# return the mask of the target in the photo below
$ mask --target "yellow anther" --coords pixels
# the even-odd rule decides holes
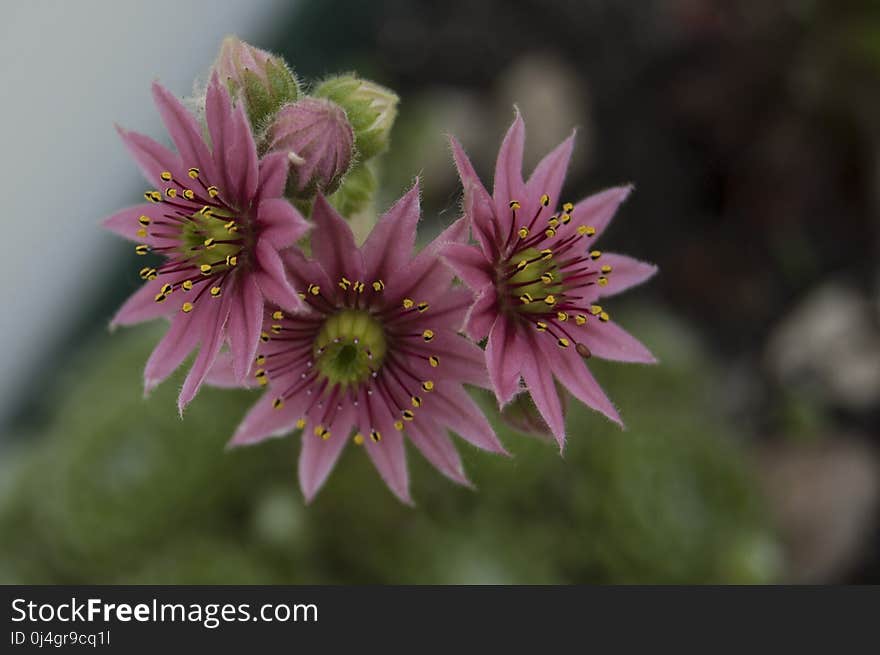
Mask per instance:
[[[545,236],[549,238],[552,238],[556,236],[556,232],[555,228],[552,228],[552,227],[545,230]]]
[[[260,354],[255,357],[255,362],[258,366],[262,366],[265,365],[266,361],[266,356],[261,354]]]
[[[316,425],[314,429],[314,432],[315,436],[320,436],[320,434],[324,431],[324,427],[321,425]]]
[[[409,409],[405,409],[404,411],[403,409],[402,415],[403,419],[407,421],[411,421],[415,419],[415,415],[413,411]]]
[[[594,250],[589,253],[591,259],[596,260],[600,258],[602,254],[602,252],[598,250]]]
[[[381,433],[375,430],[371,430],[370,433],[371,440],[377,443],[381,441],[382,438]]]
[[[365,288],[365,284],[364,283],[359,281],[355,281],[353,287],[357,293],[363,293],[363,292]]]
[[[181,311],[184,313],[188,313],[192,311],[194,306],[191,302],[188,301],[183,303],[181,307]]]
[[[258,368],[254,373],[254,377],[258,379],[267,377],[267,374],[265,370],[261,368]]]
[[[542,258],[545,260],[551,259],[553,255],[553,251],[550,249],[545,249],[541,251]]]
[[[208,264],[202,264],[200,267],[200,272],[204,275],[208,275],[211,273],[212,269],[212,265]]]
[[[537,321],[539,322],[536,322],[536,329],[541,332],[542,332],[546,331],[548,327],[546,323],[541,321]]]
[[[353,441],[355,445],[359,446],[363,445],[364,441],[364,438],[362,434],[358,433],[353,436]]]
[[[598,276],[597,283],[601,286],[607,286],[608,282],[609,282],[608,278],[604,276],[600,276],[599,278]]]
[[[433,381],[429,380],[423,382],[421,386],[424,391],[429,392],[433,391],[434,387],[435,386]]]
[[[426,302],[420,302],[417,306],[417,310],[422,313],[428,310],[429,306],[430,305]]]
[[[587,322],[587,318],[584,314],[579,314],[575,316],[575,321],[577,325],[583,325]]]
[[[188,169],[188,176],[192,179],[197,179],[199,176],[199,169],[194,167],[192,167]]]
[[[272,324],[270,329],[273,334],[279,334],[282,332],[283,326],[279,324]]]
[[[206,249],[211,249],[215,247],[216,245],[215,239],[211,237],[205,239],[204,244],[203,244]]]
[[[238,260],[236,255],[228,255],[226,258],[226,262],[227,266],[232,267],[233,267],[237,266]]]
[[[514,211],[518,210],[521,206],[519,202],[515,200],[511,200],[509,204],[510,209]]]
[[[413,407],[417,408],[421,407],[422,403],[422,400],[420,396],[412,396],[411,401]]]
[[[276,409],[280,409],[284,406],[284,401],[282,397],[278,397],[273,400],[273,408]]]
[[[145,239],[147,237],[148,233],[147,229],[143,227],[140,227],[136,232],[136,236],[141,239]]]
[[[301,418],[296,421],[296,425],[295,423],[297,429],[302,429],[305,427],[306,423],[305,419]]]
[[[230,233],[234,233],[238,231],[238,227],[234,219],[224,224],[224,228]]]
[[[186,280],[182,282],[182,287],[184,291],[190,291],[193,287],[193,281],[191,280]]]
[[[324,429],[318,436],[323,440],[325,441],[331,438],[331,434],[330,430]]]
[[[438,367],[440,363],[439,358],[439,357],[433,355],[429,357],[429,364],[433,367]]]
[[[562,311],[558,311],[560,312],[557,312],[557,319],[561,322],[565,322],[568,320],[569,316],[566,312]]]
[[[398,420],[394,422],[394,428],[398,431],[403,431],[404,427],[404,423],[402,421]]]
[[[372,288],[377,292],[384,290],[385,286],[385,282],[380,279],[381,280],[377,280],[372,283]]]
[[[550,201],[550,198],[548,194],[543,194],[540,199],[540,201],[541,205],[545,207],[549,205]]]
[[[172,175],[170,171],[162,171],[160,174],[160,178],[165,181],[169,181],[172,179]]]
[[[523,239],[527,238],[529,234],[529,231],[527,227],[523,226],[523,227],[519,228],[518,232],[519,238]]]
[[[166,283],[161,287],[160,292],[161,293],[165,295],[169,295],[173,290],[173,288],[171,284]]]
[[[211,198],[216,197],[219,193],[219,189],[218,191],[217,187],[212,185],[207,188],[208,193]]]
[[[285,319],[284,318],[284,314],[281,310],[277,310],[273,312],[272,316],[273,320],[277,320],[276,321]]]
[[[531,295],[527,293],[525,293],[520,296],[519,295],[519,299],[523,304],[527,304],[531,303],[533,299]]]
[[[182,194],[185,198],[189,200],[193,200],[195,196],[194,192],[190,189],[184,189],[182,193]]]
[[[260,339],[264,343],[269,341],[271,338],[269,334],[264,331],[265,332],[261,332]]]
[[[607,322],[611,319],[608,313],[603,311],[599,315],[599,320],[603,322]]]
[[[595,304],[590,306],[590,313],[595,316],[600,314],[603,310],[601,306]]]
[[[211,213],[212,207],[209,205],[205,205],[200,208],[198,212],[200,215],[210,216],[212,212]]]
[[[309,293],[314,296],[316,296],[320,294],[320,285],[310,284],[307,289],[308,293]]]
[[[218,284],[217,286],[212,286],[209,292],[212,297],[219,297],[221,294],[222,289]]]
[[[144,196],[146,200],[155,203],[161,202],[162,198],[161,194],[157,191],[154,190],[145,192]]]
[[[425,329],[422,335],[424,341],[429,342],[434,338],[434,332],[429,329]]]
[[[552,272],[548,271],[542,273],[541,278],[542,282],[546,284],[550,284],[554,281],[554,276]]]
[[[414,305],[415,304],[413,300],[409,298],[404,298],[402,302],[402,306],[406,309],[411,309]]]
[[[569,213],[574,209],[574,205],[572,203],[568,202],[564,203],[562,208],[564,212]]]
[[[167,298],[167,297],[164,293],[159,293],[154,297],[154,301],[158,303],[164,302]]]
[[[142,226],[146,226],[150,225],[151,221],[150,217],[149,217],[145,215],[141,215],[138,219],[138,221]]]
[[[549,219],[548,220],[548,225],[549,227],[554,228],[558,227],[559,223],[558,217],[554,216]]]
[[[557,342],[558,345],[563,348],[567,348],[570,344],[568,340],[568,339],[564,338],[559,338]]]
[[[176,198],[177,194],[177,189],[173,187],[169,187],[165,189],[165,193],[166,197],[171,198]]]
[[[608,265],[603,265],[600,270],[604,274],[608,274],[612,272],[612,266]]]
[[[150,274],[153,269],[149,267],[145,267],[139,270],[139,276],[143,279],[148,279],[148,278]]]
[[[555,305],[557,301],[555,296],[551,294],[549,294],[544,298],[544,302],[548,305],[551,306]]]
[[[135,251],[137,255],[147,255],[150,251],[150,246],[145,244],[140,244],[136,246]]]
[[[529,263],[528,260],[523,259],[518,262],[515,268],[519,271],[525,270]]]

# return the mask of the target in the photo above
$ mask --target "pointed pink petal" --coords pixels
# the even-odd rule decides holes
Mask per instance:
[[[456,167],[458,171],[464,193],[464,205],[466,217],[473,223],[474,235],[480,245],[482,251],[486,257],[492,257],[496,247],[493,236],[494,232],[494,203],[476,173],[470,161],[459,142],[455,138],[450,136],[450,142]]]
[[[560,194],[567,170],[573,147],[575,134],[573,133],[540,161],[526,185],[525,197],[522,203],[523,216],[531,217],[540,210],[538,221],[544,221],[554,213],[556,207],[561,206]],[[540,199],[543,194],[547,194],[551,200],[546,207],[541,207]]]
[[[294,288],[306,290],[309,284],[316,284],[323,289],[332,289],[336,288],[321,266],[316,262],[307,258],[299,248],[290,248],[280,253],[290,281]]]
[[[409,492],[409,478],[402,432],[396,430],[384,400],[377,399],[380,394],[369,396],[362,393],[361,398],[364,402],[370,404],[374,425],[367,426],[366,431],[376,427],[381,435],[381,439],[378,443],[373,441],[367,432],[364,444],[368,455],[382,478],[391,491],[403,502],[411,505],[412,501]],[[361,424],[361,430],[365,429]]]
[[[211,179],[213,173],[209,151],[202,136],[201,130],[194,116],[167,90],[159,84],[154,82],[152,88],[154,100],[164,123],[180,155],[182,165],[187,168],[194,166],[201,168],[207,179]],[[182,182],[184,178],[177,178]]]
[[[116,125],[117,131],[127,149],[138,165],[146,179],[159,188],[164,184],[160,176],[163,171],[170,171],[176,177],[181,174],[180,156],[148,137],[135,132],[130,132]]]
[[[182,416],[185,408],[194,398],[212,365],[223,343],[223,337],[227,320],[230,311],[234,289],[228,289],[228,293],[222,295],[218,298],[205,298],[203,302],[211,308],[207,311],[203,312],[204,318],[200,315],[193,317],[194,328],[196,320],[203,320],[202,325],[198,326],[200,346],[198,354],[182,386],[178,399],[178,408]],[[192,314],[197,314],[195,309]]]
[[[391,274],[410,261],[415,243],[416,227],[420,217],[419,184],[417,183],[382,216],[366,240],[361,250],[363,254],[367,274],[373,279],[389,278]]]
[[[512,218],[509,203],[514,200],[525,203],[525,186],[522,179],[522,166],[525,135],[525,127],[521,116],[517,110],[515,118],[503,141],[497,158],[494,183],[493,196],[495,207],[495,214],[502,238],[507,238]]]
[[[258,207],[257,218],[261,237],[268,240],[273,247],[279,250],[292,246],[306,233],[310,226],[296,209],[285,198],[272,198],[261,201]]]
[[[522,350],[519,338],[514,327],[508,324],[508,320],[503,316],[498,316],[492,327],[486,347],[486,359],[489,376],[492,387],[500,406],[504,406],[520,389],[520,356]]]
[[[354,236],[349,225],[327,201],[320,193],[315,200],[312,216],[314,224],[311,240],[314,258],[323,268],[335,284],[343,277],[358,281],[363,275],[363,268],[360,264],[362,260],[355,243]],[[408,256],[411,251],[406,251]]]
[[[494,286],[486,286],[479,294],[471,306],[465,319],[465,330],[470,339],[479,342],[489,334],[498,315],[497,296]]]
[[[590,226],[595,228],[596,233],[593,239],[597,239],[606,228],[615,214],[619,206],[629,195],[634,188],[630,185],[608,189],[590,196],[576,204],[571,213],[573,230],[581,226]]]
[[[522,363],[522,374],[529,392],[539,411],[554,435],[561,450],[565,447],[565,423],[561,404],[553,378],[551,365],[541,356],[535,335],[529,335],[532,346],[528,355]]]
[[[550,339],[542,339],[542,349],[546,360],[561,384],[574,396],[589,407],[601,413],[614,422],[623,427],[623,423],[616,409],[604,392],[590,371],[582,358],[573,348],[561,349]]]
[[[205,379],[205,383],[218,388],[256,388],[259,386],[256,380],[251,376],[241,380],[236,376],[233,365],[233,357],[231,352],[227,350],[223,350],[218,354]]]
[[[459,243],[450,243],[443,246],[440,251],[443,258],[453,269],[459,278],[474,291],[479,291],[484,287],[492,284],[492,270],[484,255],[475,247]]]
[[[145,392],[148,393],[177,369],[196,346],[198,341],[198,332],[192,329],[192,314],[184,314],[178,311],[173,318],[169,329],[152,352],[145,367],[144,374]]]
[[[484,351],[463,336],[448,330],[435,330],[434,337],[430,344],[426,344],[422,352],[429,353],[443,353],[440,357],[440,372],[444,378],[451,378],[461,383],[465,383],[486,388],[490,387],[487,375]]]
[[[482,411],[466,391],[457,382],[451,381],[437,382],[434,393],[425,396],[423,406],[418,410],[416,421],[425,420],[447,426],[462,438],[478,448],[494,453],[509,454],[501,443]]]
[[[307,503],[312,501],[328,477],[344,447],[348,443],[354,420],[354,413],[351,405],[345,405],[337,414],[329,428],[331,435],[329,439],[325,440],[314,434],[311,425],[307,426],[302,435],[302,445],[298,465],[298,476],[301,489]]]
[[[233,290],[226,289],[226,293],[233,293],[237,296],[233,299],[227,326],[227,334],[236,378],[240,384],[249,373],[256,356],[262,325],[264,303],[262,293],[251,275],[243,275],[237,281]]]
[[[600,287],[600,297],[607,297],[615,295],[640,284],[651,278],[658,270],[655,265],[639,261],[627,256],[611,253],[604,253],[599,263],[603,265],[610,265],[613,269],[607,277],[609,283],[604,287]]]
[[[257,199],[262,199],[279,198],[283,196],[288,175],[289,160],[286,153],[269,153],[262,158],[259,163],[259,175],[260,181],[257,195]]]
[[[644,345],[614,322],[603,322],[595,320],[589,320],[586,325],[580,327],[572,326],[574,335],[578,341],[586,345],[594,356],[608,360],[637,363],[651,364],[656,363],[656,359]]]
[[[302,301],[290,283],[287,278],[282,260],[278,253],[269,242],[263,239],[258,239],[255,249],[257,265],[252,273],[260,289],[266,298],[283,309],[290,311],[298,311],[302,306]]]
[[[305,402],[298,397],[287,399],[279,410],[274,407],[275,396],[270,389],[253,405],[237,429],[227,447],[234,447],[257,443],[271,437],[282,436],[294,430],[297,421],[304,416]]]
[[[407,435],[414,445],[431,464],[447,477],[457,483],[469,487],[473,486],[465,474],[459,453],[451,439],[445,434],[445,430],[432,423],[421,422],[415,421],[407,427]]]
[[[102,221],[103,227],[129,240],[154,246],[163,246],[177,244],[176,240],[155,237],[150,235],[148,230],[146,236],[142,237],[136,233],[145,228],[139,222],[140,216],[146,216],[152,219],[158,216],[156,204],[145,203],[123,209],[110,216]]]
[[[256,194],[259,177],[258,158],[254,141],[242,104],[233,109],[227,89],[219,81],[215,75],[208,87],[206,99],[206,117],[213,148],[213,159],[220,181],[220,194],[224,199],[240,206],[248,205]]]
[[[172,315],[180,309],[180,305],[176,303],[174,298],[157,303],[155,299],[163,285],[167,283],[175,284],[187,274],[178,274],[177,276],[163,275],[155,280],[147,281],[136,291],[131,295],[117,312],[110,324],[111,329],[121,325],[133,325],[160,317]]]

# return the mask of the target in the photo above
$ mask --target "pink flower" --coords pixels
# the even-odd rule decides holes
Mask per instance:
[[[601,253],[592,246],[632,188],[628,186],[609,189],[574,204],[559,204],[559,195],[572,149],[574,134],[549,153],[538,165],[527,182],[521,178],[525,126],[518,113],[503,142],[497,160],[493,196],[489,195],[457,140],[451,139],[453,154],[465,192],[465,211],[480,247],[460,243],[446,244],[441,253],[465,284],[473,289],[477,298],[468,315],[466,329],[472,340],[487,338],[486,356],[490,381],[500,405],[506,404],[520,391],[521,378],[562,449],[565,438],[564,417],[554,377],[577,398],[619,424],[621,418],[583,362],[592,355],[609,360],[648,363],[656,362],[648,349],[613,322],[599,302],[601,298],[614,295],[649,279],[657,268],[622,255]]]
[[[292,280],[302,289],[307,311],[292,316],[280,310],[267,310],[261,347],[258,351],[253,379],[270,387],[245,418],[230,443],[239,446],[302,428],[299,481],[306,500],[311,500],[323,484],[353,431],[387,485],[403,502],[410,502],[404,435],[444,474],[460,484],[469,484],[448,428],[483,450],[505,452],[484,416],[461,385],[467,383],[488,387],[483,351],[458,333],[473,296],[465,287],[452,287],[453,275],[436,256],[439,245],[466,237],[466,222],[459,220],[413,258],[412,254],[420,211],[417,185],[382,217],[360,249],[348,225],[320,194],[313,211],[312,259],[293,249],[284,255]],[[230,379],[228,363],[220,361],[211,381],[222,385]]]
[[[289,310],[301,308],[301,300],[287,279],[279,252],[295,243],[307,231],[307,223],[282,195],[287,174],[287,157],[275,155],[258,160],[253,137],[241,107],[233,108],[228,92],[215,76],[208,89],[206,103],[207,130],[214,148],[209,148],[194,117],[164,88],[154,83],[152,95],[177,149],[176,154],[148,137],[118,128],[123,141],[149,181],[158,188],[145,193],[147,203],[125,209],[103,221],[106,228],[138,243],[137,254],[157,253],[165,260],[160,264],[146,264],[139,273],[146,283],[128,299],[112,320],[111,326],[135,324],[159,317],[171,318],[170,328],[148,359],[144,375],[147,392],[173,372],[197,345],[200,351],[182,386],[178,402],[181,411],[192,400],[224,342],[229,344],[236,375],[243,379],[250,369],[258,346],[265,300]]]

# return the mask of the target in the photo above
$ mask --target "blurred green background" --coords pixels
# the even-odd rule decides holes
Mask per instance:
[[[57,374],[41,377],[5,422],[0,482],[0,583],[678,583],[879,582],[880,296],[878,292],[878,154],[880,147],[880,8],[874,2],[673,0],[639,3],[605,0],[484,2],[294,2],[263,47],[279,52],[307,79],[352,69],[398,91],[403,101],[390,152],[383,158],[381,209],[420,173],[424,190],[424,239],[457,217],[460,195],[443,133],[459,135],[485,178],[516,101],[528,126],[527,167],[578,125],[577,153],[564,191],[573,200],[609,185],[634,180],[637,188],[600,245],[658,263],[662,272],[646,286],[608,303],[616,318],[654,351],[662,364],[652,367],[593,362],[592,368],[628,424],[625,432],[570,401],[567,452],[496,423],[512,460],[488,455],[459,442],[476,492],[456,487],[409,450],[415,510],[397,503],[358,448],[349,447],[314,504],[304,506],[295,478],[298,436],[229,452],[223,446],[256,394],[205,389],[180,421],[174,405],[180,376],[143,400],[140,371],[161,330],[158,324],[107,334],[104,326],[114,307],[137,285],[136,265],[117,250],[118,267],[43,355]]]

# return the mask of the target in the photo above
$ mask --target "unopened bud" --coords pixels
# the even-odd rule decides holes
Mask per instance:
[[[393,91],[367,80],[361,79],[353,75],[344,75],[325,80],[315,90],[313,95],[329,99],[343,107],[354,130],[359,161],[365,161],[382,152],[388,145],[390,133],[396,117],[399,98]]]
[[[305,98],[294,103],[284,106],[276,115],[268,130],[268,150],[274,152],[286,152],[290,162],[288,183],[298,197],[308,197],[319,191],[326,194],[332,193],[351,165],[353,153],[354,134],[345,112],[340,106],[328,100],[313,98]]]

